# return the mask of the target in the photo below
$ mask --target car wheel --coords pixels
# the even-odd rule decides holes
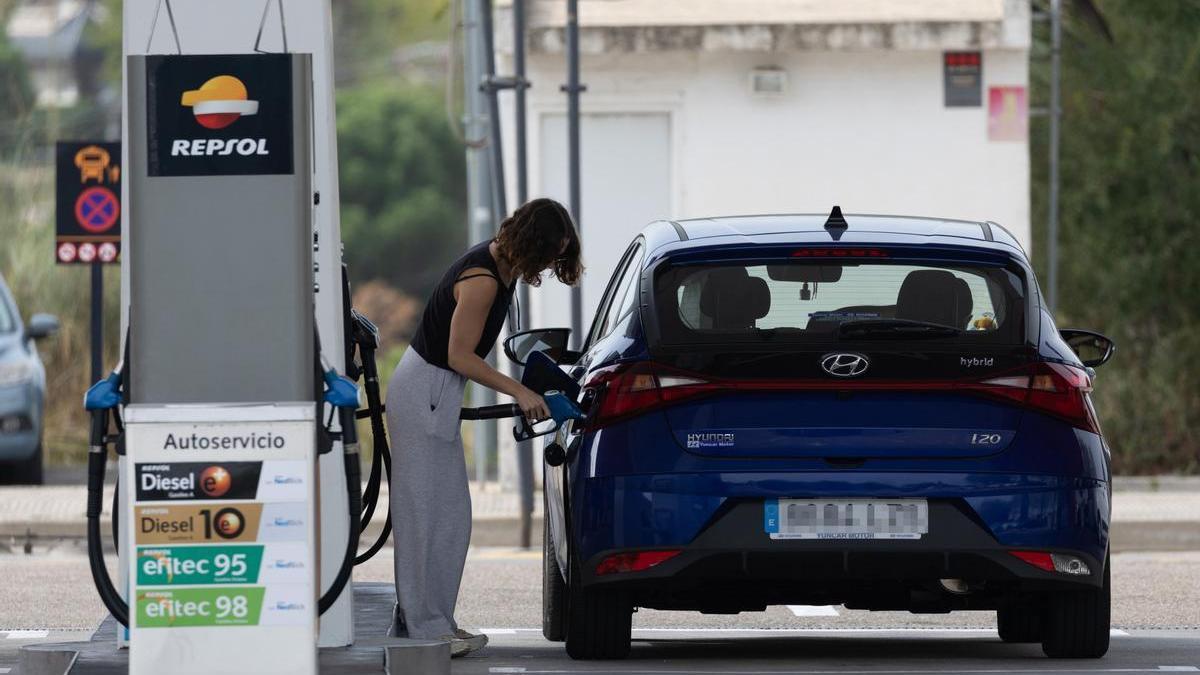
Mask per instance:
[[[1045,655],[1054,658],[1099,658],[1107,652],[1110,639],[1111,595],[1111,578],[1110,559],[1106,558],[1102,587],[1096,589],[1055,593],[1050,596],[1047,609],[1042,644]]]
[[[632,606],[627,593],[603,588],[584,589],[578,582],[578,563],[572,554],[571,579],[567,585],[567,618],[566,651],[571,658],[576,660],[619,659],[626,657],[630,651],[631,641]]]
[[[547,640],[555,642],[562,642],[566,636],[567,588],[557,561],[553,544],[548,509],[544,509],[543,544],[542,633]]]
[[[42,444],[39,442],[34,454],[28,459],[13,463],[9,472],[10,482],[14,484],[41,485],[44,481],[43,458],[44,453]]]
[[[1005,643],[1038,643],[1042,641],[1042,614],[1041,607],[1035,605],[1019,604],[1015,602],[997,609],[997,623],[999,636]]]

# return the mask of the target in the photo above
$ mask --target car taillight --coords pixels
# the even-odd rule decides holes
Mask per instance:
[[[648,362],[639,362],[632,365],[621,365],[596,372],[585,386],[596,390],[598,398],[594,412],[589,419],[589,427],[596,428],[685,399],[717,391],[722,387],[701,377]]]
[[[597,371],[584,386],[596,392],[596,401],[588,421],[589,428],[597,428],[682,401],[716,393],[817,391],[821,390],[860,391],[960,392],[984,395],[1015,403],[1062,419],[1079,428],[1099,434],[1099,425],[1087,395],[1091,390],[1091,378],[1081,369],[1063,364],[1040,362],[982,380],[942,379],[756,379],[712,378],[650,362],[639,362],[632,364],[622,364]]]
[[[1029,408],[1060,418],[1079,428],[1096,433],[1100,433],[1098,422],[1087,395],[1091,390],[1091,379],[1084,370],[1065,364],[1038,362],[1020,372],[986,379],[979,383],[983,392],[1017,402]]]

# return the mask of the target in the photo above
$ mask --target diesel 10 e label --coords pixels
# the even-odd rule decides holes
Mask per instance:
[[[135,543],[139,545],[208,543],[305,541],[307,537],[306,506],[303,502],[271,503],[267,504],[239,502],[195,505],[181,504],[136,506],[134,510]]]

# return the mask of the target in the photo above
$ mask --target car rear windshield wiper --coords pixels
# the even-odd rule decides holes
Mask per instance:
[[[951,337],[962,334],[963,330],[947,325],[912,320],[898,319],[862,319],[846,321],[839,324],[838,333],[839,337],[870,337],[879,336],[913,338],[928,338]]]

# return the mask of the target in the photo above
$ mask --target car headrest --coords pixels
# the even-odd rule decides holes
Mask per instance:
[[[753,327],[755,321],[769,313],[771,299],[769,288],[765,280],[758,277],[750,277],[745,268],[736,266],[715,269],[709,273],[700,296],[700,311],[713,319],[713,328],[729,330]]]
[[[898,293],[895,318],[900,319],[929,322],[964,329],[973,309],[972,297],[967,283],[950,272],[942,270],[918,270],[909,273],[905,278]]]

